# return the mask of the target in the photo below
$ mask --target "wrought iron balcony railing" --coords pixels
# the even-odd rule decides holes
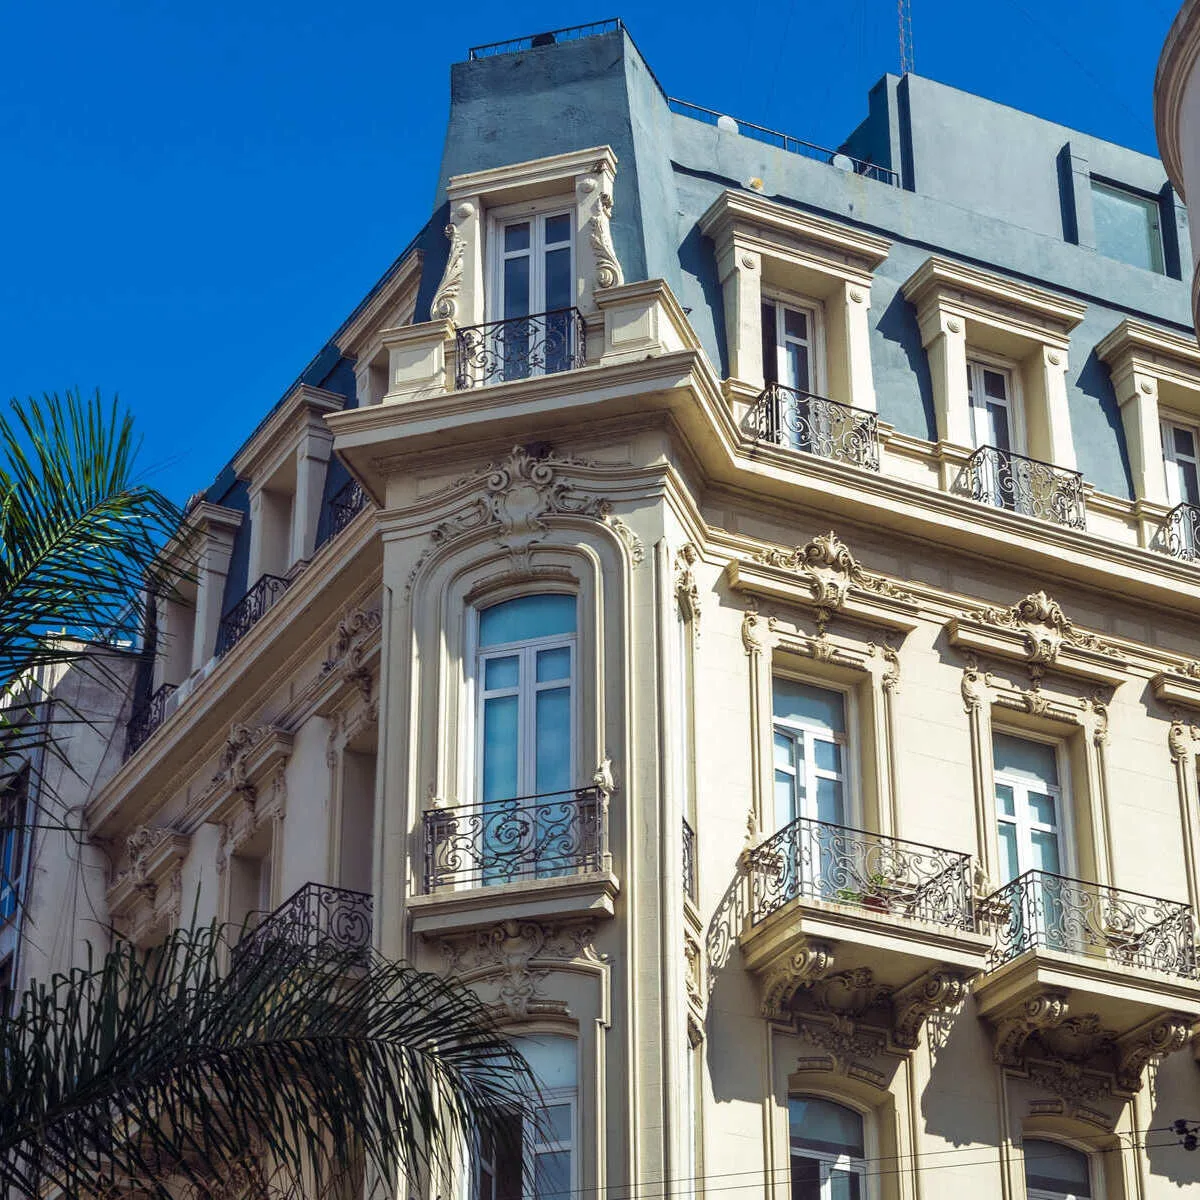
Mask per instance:
[[[1084,529],[1086,522],[1082,474],[993,446],[984,446],[976,450],[967,461],[966,470],[972,498],[980,502],[1058,524],[1067,528]]]
[[[330,512],[329,529],[327,540],[331,540],[341,533],[367,504],[367,497],[357,480],[351,479],[330,498],[329,505]]]
[[[582,314],[574,307],[460,328],[456,332],[456,390],[464,390],[496,383],[571,370],[583,366],[586,360],[586,330]]]
[[[292,583],[292,579],[265,573],[220,621],[216,645],[216,655],[220,657],[232,649],[273,606]]]
[[[786,447],[849,463],[874,471],[880,470],[877,415],[812,393],[803,392],[772,382],[760,394],[749,416],[749,422],[755,437]]]
[[[1033,869],[994,892],[981,905],[981,916],[997,938],[987,964],[991,970],[1036,947],[1092,958],[1101,958],[1126,966],[1195,979],[1197,971],[1192,914],[1189,905],[1116,889]]]
[[[125,757],[130,757],[141,747],[166,719],[168,702],[176,690],[176,685],[164,683],[142,704],[134,709],[127,726]]]
[[[372,939],[373,903],[371,894],[308,882],[271,913],[238,943],[234,957],[239,961],[260,952],[269,942],[304,948],[362,952],[364,959],[369,951]]]
[[[608,867],[608,794],[599,788],[588,787],[574,790],[500,800],[479,805],[429,810],[424,815],[425,889],[429,894],[445,887],[478,887],[602,870]]]
[[[1187,561],[1194,561],[1200,558],[1200,507],[1189,503],[1182,503],[1169,510],[1159,534],[1159,544],[1161,549],[1174,557]]]
[[[971,855],[942,849],[802,817],[784,827],[753,850],[749,859],[750,923],[757,924],[797,898],[837,903],[957,929],[972,930],[976,927],[971,892]]]
[[[685,818],[682,825],[682,859],[683,885],[685,894],[694,901],[697,894],[696,884],[695,833],[690,824]]]

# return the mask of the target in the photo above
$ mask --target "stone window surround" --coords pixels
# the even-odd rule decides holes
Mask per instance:
[[[265,573],[283,575],[314,554],[328,464],[332,451],[333,436],[323,419],[326,414],[343,410],[345,398],[339,394],[302,384],[295,387],[233,460],[235,475],[249,484],[250,538],[247,584],[251,586]]]
[[[1097,357],[1108,365],[1120,409],[1136,501],[1162,507],[1162,516],[1170,503],[1167,495],[1160,427],[1161,418],[1177,415],[1193,423],[1200,422],[1200,348],[1194,338],[1128,318],[1120,322],[1096,347]]]
[[[824,370],[816,373],[827,380],[830,399],[872,412],[877,408],[871,367],[869,312],[873,273],[889,254],[890,241],[845,224],[770,201],[754,193],[726,189],[700,219],[700,232],[714,242],[719,277],[723,291],[729,376],[755,394],[764,386],[761,303],[774,292],[790,293],[822,309],[826,340]]]
[[[515,204],[552,199],[575,205],[576,305],[585,312],[595,311],[594,290],[619,285],[624,280],[612,246],[609,225],[617,159],[610,146],[595,147],[451,177],[447,188],[450,216],[446,231],[451,247],[445,271],[431,305],[431,320],[447,320],[458,326],[470,326],[486,321],[487,229],[489,211]]]
[[[939,442],[968,453],[974,445],[968,396],[966,363],[971,350],[977,349],[1003,358],[1018,365],[1029,456],[1072,471],[1077,467],[1066,388],[1070,332],[1082,321],[1087,306],[1032,285],[933,254],[902,286],[902,293],[915,308],[930,371]]]

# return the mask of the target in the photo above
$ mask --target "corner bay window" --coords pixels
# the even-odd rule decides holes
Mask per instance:
[[[1023,1146],[1026,1188],[1028,1200],[1088,1200],[1092,1195],[1088,1155],[1064,1145],[1046,1140],[1025,1138]]]
[[[577,1190],[577,1084],[576,1043],[568,1037],[551,1035],[512,1037],[512,1043],[529,1064],[538,1088],[540,1103],[528,1113],[503,1113],[498,1136],[480,1138],[476,1154],[473,1200],[569,1200]]]
[[[793,1096],[788,1099],[791,1200],[867,1200],[863,1117],[845,1106],[817,1097]]]

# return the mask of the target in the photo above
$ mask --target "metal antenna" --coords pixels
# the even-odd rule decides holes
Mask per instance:
[[[915,70],[912,31],[911,0],[897,0],[900,58],[900,66],[902,75]]]

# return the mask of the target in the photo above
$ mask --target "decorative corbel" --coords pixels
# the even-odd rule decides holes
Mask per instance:
[[[1118,1039],[1116,1043],[1117,1056],[1116,1083],[1121,1090],[1131,1093],[1140,1092],[1144,1069],[1152,1061],[1184,1049],[1190,1040],[1196,1026],[1195,1018],[1176,1013],[1166,1013],[1159,1015]]]
[[[893,1021],[892,1036],[896,1045],[906,1050],[914,1049],[918,1043],[920,1031],[927,1017],[940,1013],[945,1014],[955,1012],[966,998],[969,988],[968,978],[961,973],[945,968],[938,968],[927,972],[897,991],[892,998]]]
[[[1048,988],[1025,1001],[1013,1012],[999,1019],[994,1025],[993,1058],[1001,1066],[1016,1069],[1023,1068],[1026,1044],[1035,1033],[1055,1027],[1067,1019],[1069,1013],[1068,992]]]
[[[830,944],[813,939],[801,938],[798,948],[769,970],[764,978],[761,1011],[764,1017],[774,1020],[787,1020],[790,1016],[789,1008],[796,994],[829,974],[834,966],[834,950]]]

